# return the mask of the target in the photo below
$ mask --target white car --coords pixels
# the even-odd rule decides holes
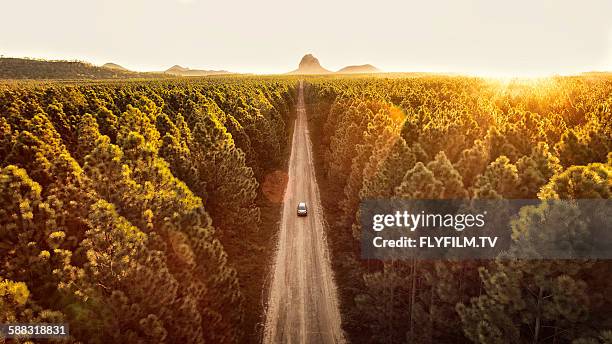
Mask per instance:
[[[305,202],[300,202],[297,207],[297,216],[307,216],[307,207]]]

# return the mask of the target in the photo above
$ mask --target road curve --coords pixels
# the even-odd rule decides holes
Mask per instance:
[[[272,272],[263,338],[264,343],[344,343],[335,285],[325,236],[323,216],[318,188],[316,180],[303,96],[303,82],[300,80],[297,109],[297,116],[294,128],[288,174],[288,181],[284,196],[284,203],[274,266]],[[296,217],[297,204],[303,200],[308,206],[308,217]]]

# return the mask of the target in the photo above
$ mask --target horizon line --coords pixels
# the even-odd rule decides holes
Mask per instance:
[[[328,75],[332,74],[341,75],[409,74],[432,74],[452,76],[463,76],[484,78],[505,79],[532,79],[547,78],[559,76],[579,76],[583,74],[594,73],[612,73],[612,69],[608,70],[594,69],[586,69],[578,71],[566,72],[520,73],[514,73],[495,71],[481,71],[475,72],[432,69],[392,70],[387,70],[379,68],[370,63],[364,64],[348,65],[336,71],[331,70],[327,73],[316,73],[290,74],[296,70],[284,72],[258,71],[234,71],[224,68],[218,69],[214,68],[186,67],[176,63],[165,69],[158,70],[152,69],[136,69],[126,68],[123,64],[111,61],[100,64],[89,61],[85,59],[73,58],[52,58],[25,56],[8,56],[0,53],[0,58],[9,59],[18,59],[49,62],[71,62],[88,64],[97,67],[103,67],[104,64],[114,64],[126,69],[126,71],[138,73],[164,73],[169,69],[176,66],[190,70],[196,70],[216,72],[225,72],[218,75],[258,75],[262,76],[283,75]],[[370,65],[378,69],[378,72],[353,73],[340,73],[337,71],[349,66],[362,66],[365,65]]]

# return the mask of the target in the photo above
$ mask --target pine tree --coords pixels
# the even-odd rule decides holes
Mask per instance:
[[[99,125],[99,129],[102,134],[110,137],[111,142],[116,142],[117,132],[119,124],[118,125],[119,120],[117,116],[110,110],[104,105],[99,104],[94,111],[95,117]]]
[[[586,165],[589,161],[589,154],[588,149],[583,137],[573,129],[568,129],[562,136],[560,141],[555,145],[555,149],[562,165],[566,167],[574,165]]]
[[[489,154],[482,140],[476,140],[471,148],[463,150],[458,161],[455,165],[456,170],[463,176],[463,182],[466,187],[471,187],[475,181],[477,176],[484,172],[489,162]]]
[[[554,199],[565,199],[569,198],[573,199],[608,198],[612,197],[612,185],[610,182],[612,179],[612,164],[593,163],[586,166],[573,166],[560,173],[553,176],[548,183],[541,190],[539,194],[539,198]]]
[[[91,152],[95,146],[97,140],[100,136],[98,125],[94,117],[89,114],[85,114],[85,115],[81,117],[77,130],[77,140],[76,149],[73,154],[76,160],[82,164],[85,160],[85,156]]]
[[[463,199],[468,198],[468,191],[464,188],[461,175],[456,171],[452,164],[445,155],[444,151],[440,151],[436,156],[435,159],[427,164],[427,168],[433,173],[436,179],[442,182],[444,190],[442,197],[446,199]]]
[[[506,198],[515,198],[517,195],[517,191],[519,183],[519,178],[517,169],[506,156],[501,156],[488,165],[484,173],[478,177],[473,189],[473,194],[475,198],[496,198],[496,195]]]
[[[520,196],[524,198],[533,198],[537,195],[537,191],[554,175],[560,172],[561,167],[559,163],[559,159],[549,152],[548,146],[545,142],[541,142],[535,147],[534,147],[530,156],[524,156],[518,160],[516,165],[520,181],[519,185],[520,191]]]
[[[2,206],[0,212],[0,232],[2,240],[0,242],[0,260],[4,277],[13,280],[18,280],[24,276],[29,276],[28,283],[35,287],[34,293],[52,290],[53,279],[51,273],[54,268],[58,268],[57,261],[49,258],[54,254],[54,249],[61,248],[55,242],[54,237],[64,238],[65,234],[59,225],[56,216],[56,210],[43,200],[41,186],[30,178],[25,170],[12,165],[10,165],[0,170],[0,194]]]
[[[366,342],[373,343],[396,343],[403,342],[406,338],[406,334],[402,329],[404,325],[409,319],[409,315],[406,311],[409,307],[409,278],[391,263],[385,263],[381,272],[365,273],[363,277],[365,290],[355,297],[356,308],[364,315],[364,321],[373,336]]]
[[[362,191],[362,197],[366,195],[373,198],[379,197],[383,198],[392,196],[396,187],[400,185],[403,177],[407,171],[414,167],[416,162],[416,158],[412,151],[400,136],[390,149],[385,159],[381,162],[380,166],[372,177],[364,181],[364,185]]]
[[[12,145],[14,141],[14,134],[11,128],[10,124],[6,118],[2,117],[0,120],[0,163],[4,162],[7,157],[12,149]]]
[[[63,323],[66,321],[64,315],[60,312],[41,308],[31,299],[31,295],[25,282],[17,282],[5,279],[0,276],[0,321],[5,324],[26,323]],[[67,338],[63,341],[73,342],[72,338]]]
[[[206,189],[199,192],[203,199],[208,211],[215,220],[222,236],[236,236],[238,228],[247,225],[255,226],[259,219],[259,210],[255,203],[258,183],[254,176],[252,169],[247,166],[244,153],[235,147],[230,136],[219,122],[209,117],[204,117],[195,127],[192,134],[193,138],[193,144],[190,148],[196,169],[203,180]]]
[[[395,193],[398,197],[414,199],[441,199],[444,193],[444,186],[442,182],[436,179],[433,173],[421,162],[417,162],[415,166],[406,173],[401,184],[395,189]]]
[[[501,156],[506,156],[510,162],[514,162],[521,154],[519,150],[511,143],[508,141],[508,137],[512,137],[512,133],[508,133],[508,136],[505,132],[505,127],[503,132],[497,127],[495,126],[490,128],[485,138],[485,141],[489,150],[488,155],[492,159],[496,159]]]

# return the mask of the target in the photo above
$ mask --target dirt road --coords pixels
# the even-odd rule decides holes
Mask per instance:
[[[296,120],[293,135],[287,186],[284,196],[284,203],[279,235],[279,239],[269,294],[264,333],[264,343],[345,343],[340,324],[340,315],[327,244],[325,240],[323,216],[313,162],[311,144],[309,137],[303,94],[303,85],[300,81]],[[297,204],[303,200],[308,206],[308,217],[296,217]]]

